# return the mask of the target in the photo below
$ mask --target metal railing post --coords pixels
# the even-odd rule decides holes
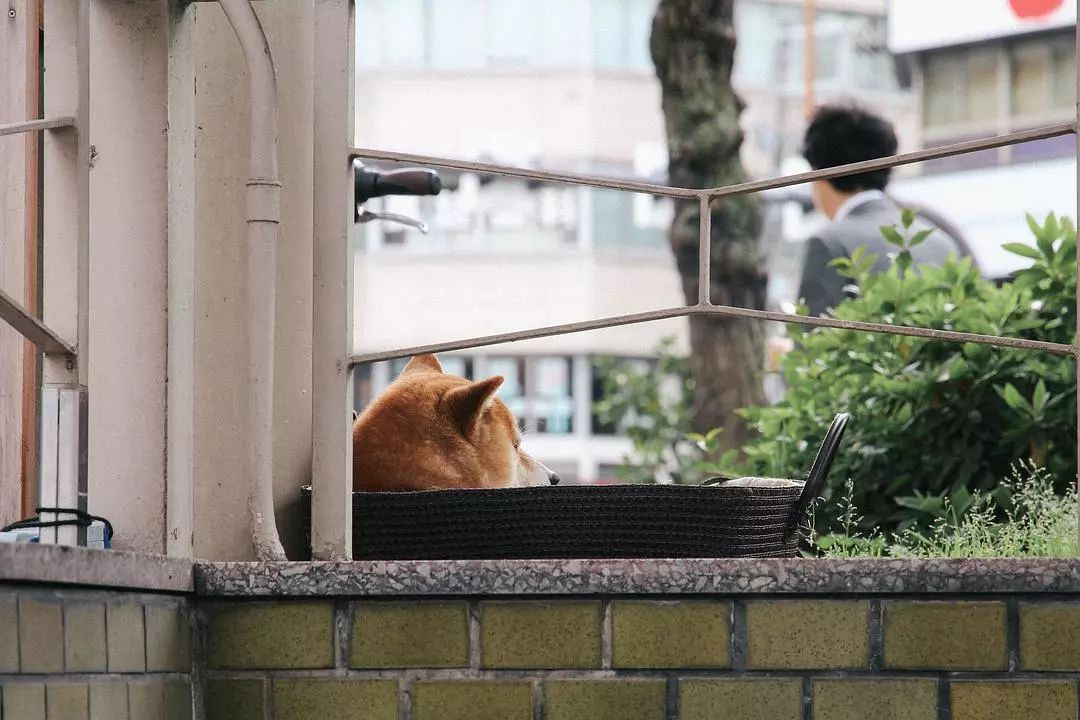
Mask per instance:
[[[311,540],[313,558],[347,560],[352,558],[352,451],[351,434],[352,402],[352,374],[349,358],[353,350],[353,282],[354,258],[350,232],[353,218],[351,161],[348,150],[353,134],[354,57],[353,0],[315,0],[314,124],[313,339],[312,356],[313,444],[312,473]]]
[[[1077,213],[1074,219],[1080,222],[1080,18],[1078,18],[1075,31],[1075,39],[1076,55],[1074,59],[1076,76],[1074,79],[1076,90],[1075,124],[1074,128],[1077,151]],[[1077,369],[1076,378],[1080,379],[1080,254],[1077,254],[1076,272],[1078,281],[1077,285],[1076,306],[1077,313],[1076,318],[1077,327],[1074,327],[1074,353]],[[1077,394],[1076,413],[1074,420],[1076,427],[1076,446],[1078,501],[1077,512],[1080,517],[1080,382],[1077,383]]]
[[[42,303],[44,324],[62,337],[74,339],[77,358],[65,353],[45,352],[43,365],[40,449],[40,501],[42,506],[86,508],[87,476],[86,470],[89,228],[89,171],[90,151],[88,139],[89,60],[89,0],[44,0],[44,61],[48,71],[44,85],[44,114],[46,118],[74,118],[74,128],[55,129],[43,135],[44,174],[43,291]],[[41,542],[74,545],[79,541],[78,528],[73,526],[43,529]],[[64,519],[64,515],[43,514],[42,520]]]

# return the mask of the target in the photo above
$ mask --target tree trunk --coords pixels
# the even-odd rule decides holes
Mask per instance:
[[[739,155],[743,137],[738,120],[744,104],[731,85],[735,41],[732,0],[660,0],[652,25],[650,49],[661,88],[669,152],[669,178],[672,185],[694,188],[724,186],[747,179]],[[748,436],[744,422],[734,413],[738,408],[762,402],[760,369],[763,357],[763,335],[758,321],[699,315],[690,319],[691,371],[694,381],[694,428],[700,432],[722,426],[721,443],[728,448],[740,448]],[[714,201],[712,208],[711,255],[712,259],[711,298],[715,304],[757,308],[764,307],[766,278],[757,242],[760,223],[755,196],[742,196]],[[669,236],[687,303],[696,305],[698,294],[698,203],[678,202]]]

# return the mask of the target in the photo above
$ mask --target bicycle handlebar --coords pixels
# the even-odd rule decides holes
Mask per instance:
[[[441,180],[436,171],[422,168],[407,168],[383,172],[367,167],[358,161],[354,161],[355,193],[355,202],[360,205],[370,199],[390,195],[411,195],[415,196],[438,195],[442,188]]]

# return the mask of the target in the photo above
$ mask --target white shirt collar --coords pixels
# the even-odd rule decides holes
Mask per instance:
[[[858,192],[847,199],[837,210],[833,218],[832,222],[839,222],[845,218],[858,207],[870,201],[885,198],[885,194],[880,190],[872,189]]]

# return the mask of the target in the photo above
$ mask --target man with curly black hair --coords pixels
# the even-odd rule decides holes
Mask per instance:
[[[874,271],[884,271],[890,264],[889,254],[898,252],[898,248],[884,241],[880,227],[900,225],[901,209],[884,192],[890,178],[890,168],[813,182],[812,194],[815,207],[830,220],[829,224],[808,240],[799,294],[812,315],[819,315],[840,303],[850,291],[845,289],[852,281],[841,276],[829,263],[836,258],[849,257],[859,246],[878,256]],[[805,133],[803,155],[814,170],[896,155],[898,144],[892,125],[885,119],[854,105],[826,105],[816,112]],[[958,258],[969,253],[941,229],[937,229],[911,251],[915,262],[922,264],[941,264],[953,252]],[[920,219],[917,230],[929,226]]]

